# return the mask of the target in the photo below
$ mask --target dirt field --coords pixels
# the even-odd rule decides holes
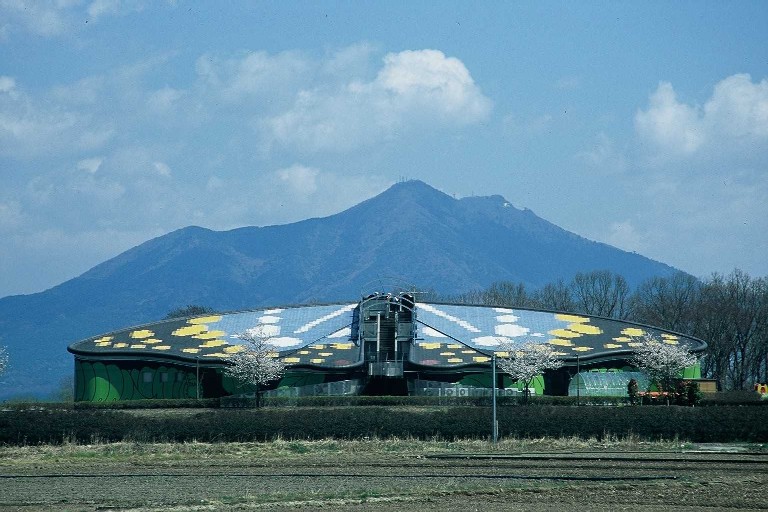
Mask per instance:
[[[365,510],[388,511],[418,508],[419,512],[490,510],[621,510],[768,510],[768,454],[763,446],[703,446],[664,444],[532,444],[507,442],[495,449],[486,443],[391,442],[387,441],[353,442],[318,441],[257,444],[224,444],[148,445],[123,443],[83,446],[0,448],[0,509],[5,510],[93,510],[102,509],[177,510],[265,509],[269,510],[318,509],[352,511]]]

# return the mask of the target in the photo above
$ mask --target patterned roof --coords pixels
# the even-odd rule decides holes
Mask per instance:
[[[413,362],[429,366],[460,365],[483,363],[491,360],[487,355],[494,351],[502,343],[526,341],[550,344],[564,361],[576,360],[577,356],[586,359],[611,356],[624,357],[642,342],[645,335],[651,335],[665,343],[675,345],[681,344],[696,352],[702,351],[707,345],[701,340],[651,327],[628,322],[598,317],[544,311],[478,306],[417,303],[417,331],[415,347],[421,349],[418,356],[412,358]],[[496,351],[503,356],[507,354]]]
[[[167,320],[139,327],[126,329],[74,343],[68,349],[79,356],[129,358],[173,358],[192,362],[200,360],[220,363],[230,355],[242,350],[238,334],[253,329],[269,337],[286,363],[331,368],[341,368],[362,364],[362,352],[352,334],[353,317],[357,302],[327,305],[272,308],[233,313]],[[490,362],[489,354],[502,342],[531,341],[550,344],[564,361],[604,357],[625,357],[649,334],[669,344],[683,344],[696,353],[707,346],[701,340],[651,327],[605,318],[532,310],[429,303],[416,303],[416,337],[409,353],[410,362],[424,366],[445,368]]]

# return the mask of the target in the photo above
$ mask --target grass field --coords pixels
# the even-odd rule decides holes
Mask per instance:
[[[158,444],[132,443],[76,444],[0,447],[0,509],[21,511],[125,509],[146,510],[273,510],[304,509],[392,511],[417,508],[420,512],[463,510],[561,510],[565,507],[581,510],[759,510],[768,507],[768,449],[765,445],[697,445],[675,442],[644,442],[637,440],[602,440],[554,439],[505,440],[495,447],[485,441],[423,441],[406,439],[382,440],[351,441],[300,441],[282,440],[266,443],[215,443]]]

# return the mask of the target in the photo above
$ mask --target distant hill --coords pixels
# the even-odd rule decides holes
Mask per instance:
[[[161,318],[170,310],[188,304],[204,305],[222,311],[286,304],[354,299],[391,278],[448,295],[486,287],[498,280],[520,281],[534,289],[561,278],[568,281],[578,272],[606,269],[625,276],[631,287],[652,276],[672,274],[673,267],[581,237],[536,216],[531,210],[518,210],[500,196],[455,199],[417,180],[396,184],[379,195],[335,215],[276,226],[241,228],[221,233],[198,227],[187,227],[146,242],[99,265],[80,276],[41,293],[0,298],[0,344],[8,346],[11,358],[11,371],[0,379],[0,398],[20,394],[45,394],[58,387],[60,380],[71,373],[72,359],[65,349],[69,343],[96,334]]]

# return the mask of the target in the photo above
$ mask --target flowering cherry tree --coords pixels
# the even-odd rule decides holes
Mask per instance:
[[[507,353],[506,357],[497,356],[497,366],[513,379],[522,383],[524,391],[524,400],[527,404],[530,385],[535,377],[541,374],[546,370],[553,370],[561,367],[563,363],[557,356],[552,348],[548,345],[528,341],[521,343],[501,343],[498,350]]]
[[[278,356],[278,349],[270,341],[270,336],[256,327],[236,336],[242,341],[241,350],[233,354],[227,359],[228,365],[225,369],[225,373],[242,384],[256,386],[256,402],[258,408],[260,404],[260,387],[265,384],[278,378],[284,373],[285,364]]]
[[[0,346],[0,376],[4,373],[7,368],[9,360],[9,358],[6,350],[4,346]]]
[[[631,361],[632,364],[648,375],[650,381],[654,381],[660,386],[662,391],[669,392],[673,390],[672,384],[684,368],[695,364],[697,358],[684,346],[662,342],[650,335],[646,335],[641,345],[635,348],[635,353]]]

